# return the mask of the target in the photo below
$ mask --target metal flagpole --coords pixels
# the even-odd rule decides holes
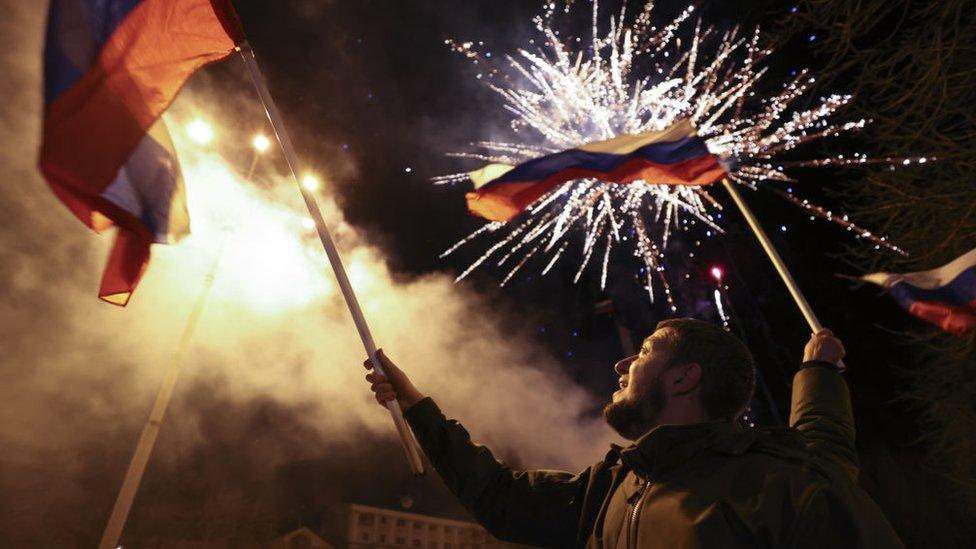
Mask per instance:
[[[143,429],[138,443],[125,475],[124,479],[99,545],[99,549],[116,549],[134,499],[139,487],[154,446],[162,421],[171,398],[199,319],[201,315],[212,287],[221,256],[226,242],[226,238],[221,244],[211,267],[205,278],[204,285],[190,313],[175,354],[158,392],[149,417]]]
[[[767,235],[751,210],[728,178],[724,178],[722,182],[724,187],[731,196],[743,215],[785,284],[811,329],[815,333],[820,331],[823,327],[780,256]],[[842,360],[837,363],[841,370],[847,369]]]
[[[246,67],[266,112],[281,148],[310,215],[314,221],[320,240],[327,255],[360,337],[375,371],[384,375],[383,367],[377,357],[377,350],[367,323],[345,270],[334,241],[326,225],[313,194],[301,184],[299,172],[299,161],[282,118],[271,95],[249,44],[245,41],[238,46]],[[425,472],[417,443],[403,417],[402,411],[397,400],[391,400],[387,405],[397,430],[413,474],[421,475]]]

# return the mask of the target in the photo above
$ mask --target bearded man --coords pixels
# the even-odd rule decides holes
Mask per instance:
[[[366,376],[380,405],[397,398],[422,448],[450,490],[486,529],[501,540],[538,546],[568,548],[824,547],[903,547],[902,543],[874,502],[857,484],[858,464],[854,441],[854,423],[848,389],[838,366],[845,352],[842,343],[827,329],[814,334],[805,347],[803,362],[793,381],[790,428],[741,429],[738,422],[753,394],[756,373],[752,355],[739,339],[713,324],[693,319],[672,319],[661,322],[644,341],[639,354],[615,363],[620,386],[603,412],[608,424],[633,444],[626,447],[613,446],[604,460],[576,474],[546,470],[515,471],[495,459],[487,448],[472,443],[466,429],[444,416],[432,399],[420,392],[403,372],[381,352],[379,356],[387,375],[371,372]]]

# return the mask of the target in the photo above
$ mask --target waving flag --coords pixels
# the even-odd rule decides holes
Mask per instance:
[[[861,279],[885,287],[899,304],[916,317],[936,325],[949,332],[961,336],[976,328],[976,248],[946,265],[933,270],[903,274],[897,274],[882,272],[865,275]]]
[[[181,172],[168,133],[160,117],[186,81],[199,67],[230,55],[244,35],[229,0],[51,0],[45,50],[45,110],[39,167],[56,195],[84,223],[97,232],[117,225],[117,238],[102,279],[99,297],[114,304],[125,305],[148,263],[150,242],[173,243],[190,232]]]
[[[491,220],[506,221],[513,218],[536,200],[560,184],[579,178],[593,178],[609,182],[624,184],[640,180],[653,184],[674,185],[708,185],[721,180],[725,175],[725,171],[700,138],[689,120],[683,119],[661,131],[619,136],[609,140],[589,143],[582,146],[531,160],[517,166],[492,164],[469,174],[477,190],[467,195],[468,209],[474,214]]]

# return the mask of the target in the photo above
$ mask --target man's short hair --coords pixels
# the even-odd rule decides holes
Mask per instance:
[[[667,340],[671,343],[671,366],[695,362],[702,368],[701,397],[706,413],[713,419],[736,420],[743,414],[751,399],[755,388],[756,370],[752,354],[740,339],[716,325],[708,322],[687,318],[678,318],[661,321],[657,325],[657,330],[668,328]]]

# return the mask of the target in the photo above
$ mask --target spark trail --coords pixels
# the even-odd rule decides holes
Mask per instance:
[[[760,30],[744,33],[738,27],[721,33],[693,18],[693,6],[660,29],[652,24],[653,2],[647,2],[635,17],[629,17],[624,6],[601,32],[598,0],[592,0],[591,40],[569,35],[556,28],[557,2],[548,2],[534,22],[542,40],[532,39],[532,46],[496,61],[482,43],[445,41],[451,48],[469,58],[482,71],[476,76],[501,96],[515,140],[473,142],[471,150],[451,154],[488,163],[518,164],[537,157],[620,135],[662,130],[680,118],[690,118],[711,152],[720,158],[734,183],[754,189],[766,188],[812,215],[838,224],[877,247],[904,254],[897,246],[848,220],[847,216],[810,203],[792,192],[789,168],[868,164],[901,165],[926,162],[932,158],[870,158],[861,153],[797,160],[791,150],[810,142],[864,128],[868,120],[839,121],[835,115],[853,99],[850,95],[834,94],[818,98],[809,109],[794,106],[807,95],[816,79],[804,69],[769,93],[764,62],[773,51],[760,46]],[[673,309],[665,266],[669,240],[677,233],[701,233],[700,237],[722,235],[721,206],[708,187],[670,186],[641,181],[623,185],[582,178],[556,188],[511,222],[489,222],[443,253],[442,257],[486,237],[494,241],[457,279],[463,279],[480,266],[493,264],[505,271],[502,286],[528,265],[542,264],[544,275],[573,247],[579,250],[575,283],[592,264],[600,269],[600,285],[605,288],[611,255],[622,252],[638,257],[650,299],[655,300],[655,286],[659,286]],[[469,180],[467,172],[434,177],[435,184],[451,184]],[[575,8],[570,1],[561,8],[567,15]]]

